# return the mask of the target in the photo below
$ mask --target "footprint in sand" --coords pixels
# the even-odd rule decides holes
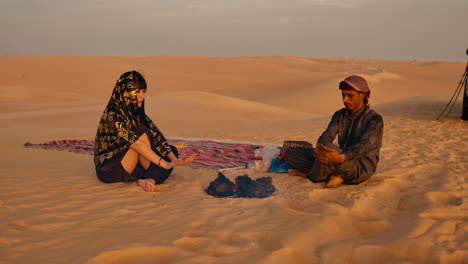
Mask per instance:
[[[427,194],[428,198],[435,204],[440,205],[459,206],[463,204],[463,200],[460,196],[459,198],[455,193],[443,192],[431,192]]]

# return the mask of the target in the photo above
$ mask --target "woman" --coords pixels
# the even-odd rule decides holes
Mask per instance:
[[[101,117],[97,132],[94,149],[94,159],[97,177],[103,182],[107,183],[137,181],[138,185],[146,191],[154,191],[156,184],[160,184],[168,178],[174,167],[188,164],[196,157],[195,153],[186,159],[179,159],[177,148],[169,145],[163,135],[149,117],[145,114],[144,103],[146,88],[146,82],[141,74],[135,71],[130,71],[121,75],[116,84],[108,104]]]

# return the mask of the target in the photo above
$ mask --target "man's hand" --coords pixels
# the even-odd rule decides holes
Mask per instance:
[[[316,159],[320,162],[324,163],[339,162],[344,162],[345,160],[345,155],[340,153],[334,149],[327,147],[322,144],[318,144],[314,151],[314,155]]]

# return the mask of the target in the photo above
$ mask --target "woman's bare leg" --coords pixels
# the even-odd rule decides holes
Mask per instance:
[[[148,169],[151,163],[150,161],[141,155],[139,155],[139,159],[140,163],[146,171]],[[141,141],[150,148],[151,148],[151,142],[148,137],[146,133],[143,133],[142,136],[140,136],[139,140]]]
[[[139,161],[139,154],[134,150],[130,148],[129,148],[127,152],[122,159],[121,162],[122,167],[124,168],[127,173],[131,174],[134,170],[136,167]]]
[[[148,169],[150,165],[149,161],[140,155],[133,149],[129,148],[127,152],[124,156],[121,161],[122,166],[127,173],[131,174],[135,169],[139,161],[145,169]],[[154,179],[140,179],[136,182],[142,189],[148,192],[154,191],[155,187],[155,183]],[[148,137],[145,132],[138,140],[146,145],[150,146],[150,142]]]

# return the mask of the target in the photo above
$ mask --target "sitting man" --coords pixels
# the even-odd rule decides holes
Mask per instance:
[[[381,116],[369,107],[368,102],[370,91],[366,80],[359,76],[350,76],[340,82],[339,86],[345,108],[335,112],[327,128],[319,138],[315,149],[295,147],[289,148],[284,152],[284,159],[294,168],[289,170],[290,175],[305,177],[314,182],[327,182],[326,187],[336,187],[342,183],[347,184],[358,184],[366,180],[375,173],[379,157],[379,152],[382,144],[383,130],[383,120]],[[338,146],[332,143],[338,134]]]

